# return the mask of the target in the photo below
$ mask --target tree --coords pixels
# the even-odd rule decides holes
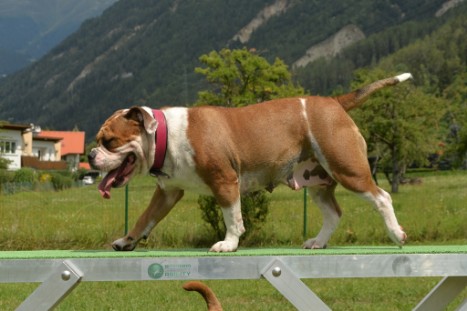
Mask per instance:
[[[467,86],[465,82],[467,79],[467,70],[458,74],[452,84],[444,90],[444,96],[450,104],[447,113],[447,118],[448,126],[447,141],[449,144],[450,154],[456,164],[464,166],[466,165],[465,161],[467,154]]]
[[[207,67],[194,69],[196,72],[204,75],[211,86],[211,90],[198,92],[198,99],[195,105],[215,105],[231,107],[239,107],[280,97],[296,96],[304,94],[303,88],[294,85],[287,67],[280,59],[276,59],[272,65],[262,57],[256,54],[254,50],[248,50],[244,48],[235,50],[224,49],[219,52],[213,51],[200,57],[201,62]],[[242,215],[246,231],[243,238],[252,232],[266,219],[269,203],[264,190],[242,195],[241,199],[242,209]],[[203,213],[202,217],[214,230],[219,237],[223,237],[225,230],[221,210],[213,197],[199,196],[198,203]]]
[[[445,111],[445,104],[442,100],[434,96],[425,94],[421,89],[416,87],[410,81],[394,87],[384,89],[375,94],[361,107],[352,113],[353,116],[368,144],[369,153],[379,156],[391,185],[392,192],[398,192],[398,186],[408,166],[414,163],[421,165],[427,164],[428,155],[436,153],[440,141],[439,132],[439,122]],[[394,73],[389,73],[379,69],[370,70],[356,70],[353,88],[357,88],[385,77],[397,75]]]
[[[249,50],[245,48],[235,50],[223,49],[219,52],[213,51],[200,57],[200,61],[207,67],[196,67],[194,71],[204,75],[211,86],[211,90],[198,92],[198,99],[195,105],[206,105],[204,104],[232,107],[238,107],[260,102],[275,98],[301,95],[305,92],[302,87],[294,85],[292,81],[291,75],[286,64],[277,57],[272,65],[264,58],[255,53],[255,49]]]

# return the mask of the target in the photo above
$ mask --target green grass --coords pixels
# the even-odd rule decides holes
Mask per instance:
[[[180,281],[143,281],[139,282],[83,282],[58,306],[57,310],[171,310],[206,310],[204,302],[198,294],[185,292],[181,287],[184,282]],[[410,310],[439,282],[437,278],[380,278],[376,279],[316,279],[303,281],[333,310],[354,310],[363,311],[386,310]],[[204,282],[214,290],[226,311],[231,310],[296,310],[277,290],[275,290],[266,280],[232,280],[226,281],[216,280]],[[0,284],[0,310],[14,310],[38,285],[26,283],[27,284]],[[454,310],[467,296],[467,289],[451,304],[447,310]]]
[[[113,189],[111,201],[102,199],[93,185],[59,192],[26,192],[0,197],[0,250],[64,249],[110,249],[110,243],[124,234],[124,189]],[[400,193],[392,195],[398,219],[408,233],[408,244],[467,244],[467,171],[437,173],[419,173],[423,180],[421,185],[401,186]],[[58,310],[205,310],[204,305],[200,297],[193,293],[186,293],[181,288],[182,282],[172,281],[154,282],[114,282],[82,283],[59,306]],[[398,278],[394,279],[335,279],[303,280],[334,310],[410,310],[438,282],[440,278]],[[268,218],[262,229],[250,235],[247,240],[241,242],[241,247],[300,247],[303,242],[303,192],[295,192],[285,188],[278,188],[273,192]],[[145,245],[140,246],[154,249],[208,247],[215,242],[215,234],[201,221],[201,214],[196,204],[197,196],[187,192],[185,197],[153,232]],[[379,216],[368,203],[342,188],[337,189],[337,199],[344,212],[341,223],[330,241],[330,245],[391,245]],[[205,282],[215,290],[226,310],[293,310],[292,306],[265,280],[249,281],[219,281]],[[132,182],[129,199],[130,203],[129,222],[131,227],[148,203],[154,189],[155,180],[150,177],[140,177]],[[14,310],[38,285],[37,284],[0,284],[0,310]],[[321,226],[321,216],[316,207],[309,203],[308,237],[316,235]],[[387,182],[381,178],[382,188],[389,189]],[[466,289],[456,303],[467,296]]]

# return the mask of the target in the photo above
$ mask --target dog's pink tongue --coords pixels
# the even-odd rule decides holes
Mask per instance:
[[[114,181],[115,180],[118,173],[118,169],[115,169],[115,170],[108,172],[98,186],[98,189],[103,198],[108,199],[110,199],[110,190]]]

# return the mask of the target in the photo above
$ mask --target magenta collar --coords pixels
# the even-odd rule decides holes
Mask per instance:
[[[160,170],[163,166],[166,154],[167,148],[167,141],[168,135],[167,124],[166,119],[164,114],[161,110],[153,109],[153,115],[158,124],[155,136],[155,149],[154,162],[150,170],[150,174],[154,176],[167,175]]]

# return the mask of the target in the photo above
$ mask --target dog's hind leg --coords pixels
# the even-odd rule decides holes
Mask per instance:
[[[119,251],[132,251],[141,239],[145,239],[156,225],[165,217],[176,203],[183,197],[184,191],[178,188],[162,189],[159,185],[154,193],[150,203],[146,210],[140,216],[132,230],[125,236],[113,242],[112,245],[113,249]]]
[[[391,239],[399,245],[403,244],[406,238],[406,234],[402,230],[397,221],[389,194],[377,187],[372,177],[367,158],[367,150],[365,141],[355,124],[347,115],[339,114],[338,109],[323,110],[323,115],[320,119],[316,119],[311,125],[313,132],[318,132],[320,128],[330,127],[328,123],[319,123],[325,120],[332,120],[332,126],[330,130],[321,132],[321,135],[312,138],[312,144],[321,164],[333,179],[347,189],[362,196],[373,203],[376,209],[382,216]]]
[[[334,174],[335,179],[347,189],[356,193],[372,203],[375,209],[379,212],[383,219],[389,236],[393,242],[394,242],[398,245],[403,245],[407,237],[407,236],[398,222],[392,204],[391,196],[384,190],[376,186],[371,176],[370,169],[366,169],[352,175],[338,174]]]
[[[313,202],[319,207],[323,217],[323,224],[321,229],[317,236],[314,238],[309,239],[304,243],[303,248],[311,249],[326,248],[327,243],[338,224],[342,213],[340,208],[335,198],[334,191],[337,185],[334,181],[333,185],[322,187],[324,186],[309,187],[309,192]]]
[[[360,194],[366,199],[373,203],[375,209],[379,212],[383,219],[389,236],[393,242],[400,246],[405,243],[407,236],[398,222],[393,208],[391,196],[387,192],[380,188],[376,187],[376,191],[368,192]]]

